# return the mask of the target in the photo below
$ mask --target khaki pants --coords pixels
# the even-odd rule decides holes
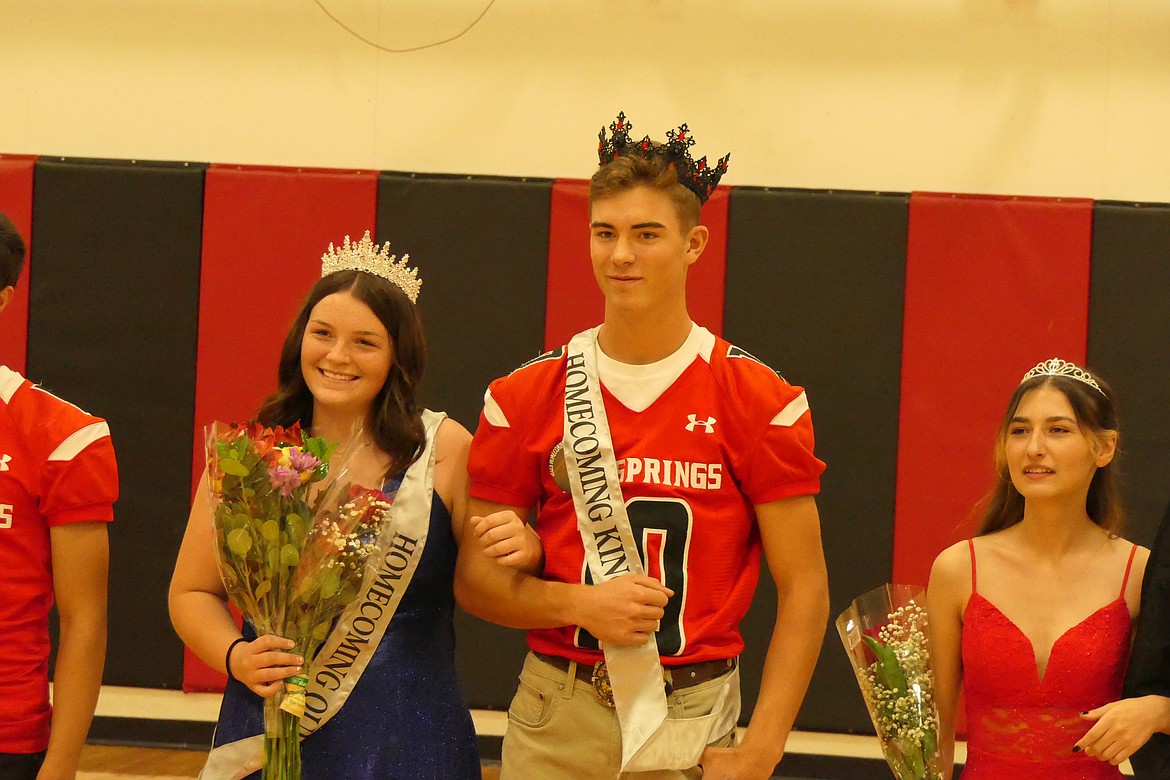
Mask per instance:
[[[566,673],[529,653],[520,676],[518,688],[510,707],[508,728],[503,741],[501,780],[698,780],[703,773],[698,769],[621,773],[621,733],[615,711],[599,702],[591,685],[575,678],[575,664]],[[702,716],[710,712],[726,677],[721,677],[674,692],[667,697],[668,717],[677,718]],[[721,747],[735,745],[735,730],[710,744]]]

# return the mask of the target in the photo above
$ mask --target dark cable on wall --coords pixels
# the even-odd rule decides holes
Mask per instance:
[[[468,26],[458,33],[448,38],[430,43],[407,48],[389,48],[365,37],[348,26],[329,11],[321,0],[314,0],[315,4],[334,22],[353,36],[364,43],[381,51],[392,53],[404,53],[413,52],[435,47],[455,41],[464,35],[479,23],[497,0],[490,0],[481,12]]]

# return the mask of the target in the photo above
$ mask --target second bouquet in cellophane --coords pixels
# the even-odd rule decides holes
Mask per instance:
[[[938,747],[939,719],[934,696],[934,684],[924,590],[912,586],[888,584],[857,597],[836,620],[836,626],[853,668],[888,765],[899,780],[942,780],[941,759]]]

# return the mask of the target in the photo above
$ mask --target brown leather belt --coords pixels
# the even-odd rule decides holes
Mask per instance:
[[[670,667],[664,666],[664,683],[667,694],[712,680],[734,669],[737,663],[737,658],[712,660]],[[600,701],[608,706],[613,707],[612,692],[609,686],[608,672],[602,660],[593,665],[577,662],[575,677],[579,680],[593,686]],[[542,661],[562,671],[568,671],[571,661],[563,657],[534,652],[535,656]]]

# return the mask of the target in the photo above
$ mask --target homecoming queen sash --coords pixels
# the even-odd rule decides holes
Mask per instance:
[[[389,527],[393,535],[388,543],[381,544],[377,559],[372,562],[376,572],[361,594],[346,609],[317,653],[306,674],[310,682],[305,693],[306,712],[299,722],[302,740],[332,718],[343,706],[367,667],[407,590],[421,558],[428,534],[434,485],[435,441],[437,430],[446,414],[423,410],[421,417],[426,433],[424,449],[407,470],[392,503]],[[260,734],[213,748],[199,780],[236,780],[261,768],[264,735]]]
[[[569,343],[567,359],[563,449],[580,532],[593,581],[597,584],[627,573],[646,574],[632,532],[618,478],[617,463],[598,378],[595,330],[577,334]],[[655,638],[639,646],[602,646],[622,736],[622,772],[696,767],[707,744],[727,734],[737,725],[740,708],[738,670],[726,675],[711,714],[687,719],[668,719],[663,674]]]

